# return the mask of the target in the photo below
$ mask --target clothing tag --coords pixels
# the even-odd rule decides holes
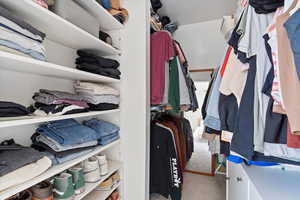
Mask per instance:
[[[221,140],[227,142],[229,142],[230,143],[232,139],[233,135],[233,133],[228,131],[224,131],[224,129],[221,134]]]

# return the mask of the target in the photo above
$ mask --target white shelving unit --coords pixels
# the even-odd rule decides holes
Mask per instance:
[[[74,0],[78,3],[84,8],[91,14],[97,18],[100,23],[100,27],[105,30],[108,31],[113,30],[120,29],[124,28],[124,25],[123,25],[118,21],[105,9],[98,3],[94,0]]]
[[[106,198],[107,198],[113,193],[111,192],[115,191],[118,187],[119,189],[120,183],[116,184],[111,190],[107,191],[94,191],[92,192],[83,199],[86,200],[96,200],[94,199],[101,200],[106,200]]]
[[[116,141],[106,146],[96,148],[96,149],[86,155],[76,159],[66,162],[62,164],[56,165],[52,167],[45,172],[38,176],[24,183],[0,192],[0,200],[5,199],[9,197],[33,186],[36,184],[41,182],[58,174],[72,167],[73,166],[78,164],[83,161],[108,149],[120,143],[120,141]],[[111,165],[114,169],[116,167],[119,169],[122,165],[118,162],[116,162]]]
[[[31,0],[20,0],[16,1],[6,0],[1,0],[0,4],[22,17],[25,21],[29,22],[34,25],[47,34],[47,38],[53,41],[74,49],[94,49],[100,51],[104,55],[116,55],[121,53],[120,51],[100,40],[94,36],[83,30],[52,12],[38,5]],[[101,12],[101,10],[98,11]]]
[[[81,80],[95,82],[112,83],[116,83],[120,82],[120,80],[107,77],[82,71],[76,69],[55,64],[48,62],[41,61],[34,59],[22,56],[15,55],[10,53],[0,51],[0,68],[3,69],[12,71],[21,72],[46,76],[71,80]]]
[[[121,70],[123,66],[122,60],[120,57],[122,51],[109,45],[89,33],[52,12],[40,6],[31,0],[20,0],[16,1],[6,0],[0,0],[0,6],[5,7],[28,23],[47,34],[44,44],[50,56],[48,62],[41,61],[26,57],[0,51],[0,72],[2,76],[0,80],[0,85],[1,101],[12,101],[17,100],[22,103],[28,104],[34,92],[42,88],[59,90],[72,92],[72,84],[76,80],[104,83],[109,84],[116,88],[121,88],[123,83],[119,80],[78,70],[74,68],[74,58],[76,50],[81,49],[91,49],[97,51],[100,56],[108,56],[119,61]],[[89,158],[100,153],[104,153],[109,160],[114,160],[109,162],[109,173],[98,182],[93,184],[86,184],[86,191],[74,199],[78,200],[85,199],[99,184],[115,172],[119,171],[121,175],[121,180],[124,181],[121,144],[122,138],[122,128],[120,132],[121,139],[113,142],[105,146],[101,146],[89,153],[85,155],[67,162],[52,167],[40,175],[28,181],[0,192],[0,200],[3,200],[11,196],[29,188],[38,183],[48,179]],[[121,122],[120,115],[121,109],[116,109],[107,111],[98,111],[58,116],[35,117],[31,116],[16,120],[12,120],[0,121],[0,142],[4,140],[12,138],[19,144],[28,145],[30,142],[30,137],[34,132],[38,124],[57,120],[86,118],[95,117],[109,121],[121,126]],[[115,42],[121,43],[121,30],[126,28],[120,23],[101,6],[93,0],[81,1],[80,5],[98,20],[101,28],[110,32]],[[100,193],[96,199],[104,199],[109,196],[112,191]],[[122,189],[123,182],[119,182],[114,188],[118,188]],[[117,44],[118,48],[123,45]]]
[[[80,118],[97,116],[114,113],[120,112],[119,108],[114,110],[102,111],[95,111],[83,113],[73,114],[58,116],[37,117],[30,117],[23,119],[7,121],[1,121],[0,119],[0,128],[11,127],[34,124],[53,121],[59,120],[70,119],[75,119]]]
[[[101,180],[95,183],[87,183],[85,186],[85,191],[81,194],[77,196],[76,195],[76,200],[86,199],[86,195],[87,196],[95,189],[104,181],[112,175],[112,174],[121,169],[122,166],[120,162],[112,161],[111,160],[108,164],[109,166],[109,170],[108,174],[102,177],[101,176]],[[101,199],[103,198],[97,197],[96,195],[96,199]],[[118,184],[117,184],[118,186],[120,185]]]

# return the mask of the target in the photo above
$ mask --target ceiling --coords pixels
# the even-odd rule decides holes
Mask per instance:
[[[225,15],[229,15],[234,14],[237,4],[237,0],[161,0],[163,7],[159,11],[160,15],[166,15],[170,17],[172,21],[176,22],[180,25],[192,24],[217,19]]]

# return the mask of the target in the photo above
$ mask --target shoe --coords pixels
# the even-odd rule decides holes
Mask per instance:
[[[37,184],[30,189],[30,190],[32,193],[32,200],[53,200],[53,189],[52,184],[48,181],[44,181],[38,184]]]
[[[84,178],[86,183],[95,183],[101,180],[101,175],[99,165],[98,159],[95,157],[91,157],[83,162]]]
[[[54,196],[55,200],[73,200],[75,192],[72,179],[72,175],[68,173],[62,173],[54,178],[54,190],[53,188]]]
[[[111,177],[107,179],[100,184],[96,190],[99,191],[106,191],[111,190],[111,189],[113,186],[113,182]]]
[[[78,195],[84,192],[85,190],[85,180],[83,170],[83,168],[77,167],[73,167],[68,170],[68,173],[72,175],[73,183],[75,191],[75,194]]]
[[[113,183],[115,185],[119,183],[120,181],[120,176],[119,172],[115,172],[111,177],[112,177]]]
[[[11,197],[5,200],[31,200],[32,198],[32,193],[28,190],[24,190],[26,191],[23,191],[15,195],[14,195]]]
[[[99,162],[101,176],[104,176],[108,174],[108,163],[105,155],[99,155],[95,157],[98,159],[98,164]]]

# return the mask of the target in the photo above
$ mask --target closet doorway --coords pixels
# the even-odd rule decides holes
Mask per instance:
[[[213,156],[209,150],[208,140],[203,138],[202,136],[204,129],[203,119],[201,109],[199,109],[195,112],[188,112],[184,113],[185,118],[189,120],[191,124],[193,133],[194,141],[194,152],[185,169],[185,171],[190,173],[202,175],[213,176],[214,172]],[[209,83],[208,81],[195,81],[196,93],[199,105],[203,104]]]

